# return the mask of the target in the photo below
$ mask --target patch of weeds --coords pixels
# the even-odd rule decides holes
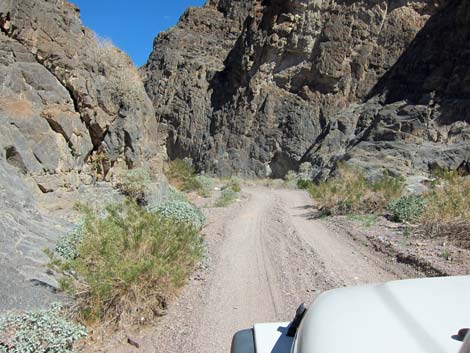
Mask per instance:
[[[445,179],[440,180],[440,185],[436,187],[431,191],[424,195],[426,206],[421,218],[420,219],[420,232],[426,236],[431,237],[446,237],[455,244],[464,248],[470,249],[470,177],[466,176],[464,177],[460,176],[456,173],[448,173]]]
[[[66,353],[71,352],[74,343],[87,336],[87,331],[85,327],[68,319],[60,305],[57,304],[52,306],[50,310],[41,310],[22,313],[13,313],[0,316],[0,352],[17,353]]]
[[[234,202],[238,197],[238,192],[234,191],[230,186],[229,188],[225,188],[222,192],[221,195],[215,203],[214,206],[217,207],[226,207]]]
[[[400,243],[402,247],[406,247],[410,245],[410,237],[411,237],[413,233],[413,229],[411,227],[407,226],[406,226],[403,231],[402,237],[400,241]]]
[[[284,179],[284,183],[285,187],[290,188],[297,188],[298,183],[299,179],[298,174],[294,171],[290,170],[287,174]]]
[[[60,268],[68,268],[75,276],[68,276],[64,284],[75,294],[77,306],[77,315],[81,320],[117,323],[144,323],[159,315],[166,304],[167,298],[183,285],[189,273],[202,254],[202,241],[197,228],[186,222],[178,222],[171,218],[165,217],[158,213],[148,211],[134,203],[129,202],[124,205],[107,206],[105,217],[97,217],[91,209],[87,211],[84,218],[83,239],[78,248],[79,257],[62,262]]]
[[[383,212],[386,206],[391,199],[400,197],[403,191],[404,183],[403,179],[384,175],[374,181],[367,180],[363,174],[358,170],[347,167],[343,165],[338,167],[338,176],[337,176],[326,181],[310,185],[308,190],[312,197],[318,202],[320,210],[324,213],[330,215],[353,214],[370,214]]]
[[[388,204],[387,209],[391,214],[391,220],[395,222],[410,223],[416,222],[420,218],[423,213],[425,209],[425,201],[423,197],[419,195],[407,195],[397,199],[393,200]]]
[[[371,215],[349,215],[348,217],[351,219],[360,223],[362,227],[369,228],[370,228],[376,225],[378,220],[378,216],[373,214],[369,214]]]
[[[224,187],[224,189],[227,188],[231,188],[233,191],[238,193],[241,192],[241,188],[242,180],[236,177],[232,177]]]
[[[181,189],[184,189],[186,185],[192,183],[192,179],[195,175],[195,171],[191,164],[184,160],[176,159],[170,162],[165,170],[165,174],[171,184]]]
[[[196,182],[196,186],[195,190],[196,190],[199,196],[204,197],[206,198],[211,197],[214,186],[215,183],[213,178],[203,175],[198,175],[194,178]]]
[[[297,187],[300,189],[304,190],[308,190],[309,188],[313,187],[314,184],[313,183],[311,180],[305,180],[299,179],[297,183]]]
[[[140,204],[145,204],[145,195],[147,187],[149,186],[152,180],[150,174],[148,170],[144,168],[136,168],[126,172],[122,177],[122,181],[117,185],[120,191],[127,196],[132,200]]]
[[[180,200],[171,200],[160,205],[155,208],[151,209],[151,211],[158,214],[167,219],[169,219],[179,223],[185,223],[191,225],[197,229],[201,229],[204,225],[205,221],[205,217],[201,211],[195,206],[188,201]]]
[[[439,256],[443,258],[444,260],[449,261],[450,259],[450,254],[448,250],[446,249],[442,251]]]

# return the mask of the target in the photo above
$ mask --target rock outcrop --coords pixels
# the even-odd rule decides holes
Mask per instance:
[[[330,162],[343,158],[355,142],[366,138],[359,126],[368,128],[375,111],[384,105],[378,96],[406,56],[419,38],[429,34],[427,22],[441,22],[447,1],[429,0],[401,1],[325,0],[279,1],[252,1],[243,2],[209,1],[204,8],[188,10],[175,28],[158,36],[154,43],[154,51],[144,69],[146,89],[154,103],[158,119],[167,124],[169,130],[168,151],[171,158],[191,156],[198,168],[222,175],[238,174],[280,177],[304,161],[315,162],[318,176],[329,170]],[[359,120],[360,104],[370,100],[370,107]],[[408,79],[416,83],[414,70],[410,70]],[[395,87],[404,95],[412,90]],[[390,91],[386,103],[396,100]],[[434,32],[430,36],[443,38],[442,33]],[[428,49],[427,56],[436,55],[435,50]],[[408,108],[410,116],[419,108]],[[428,33],[415,37],[422,30]]]
[[[468,65],[470,58],[470,5],[467,1],[453,0],[432,16],[391,69],[384,75],[369,94],[365,103],[353,106],[333,118],[322,134],[322,138],[312,147],[308,159],[315,161],[318,176],[326,176],[337,160],[346,160],[352,164],[360,166],[372,173],[381,173],[384,169],[396,174],[409,175],[428,172],[434,169],[451,169],[469,173],[470,149],[470,69]]]
[[[77,7],[63,0],[47,1],[22,0],[18,1],[1,1],[0,6],[0,46],[1,74],[0,99],[0,116],[1,122],[0,139],[1,155],[7,160],[18,166],[21,173],[32,174],[38,181],[38,185],[46,191],[69,184],[71,180],[64,180],[64,174],[71,172],[84,172],[83,177],[90,173],[90,165],[86,166],[86,162],[99,159],[105,165],[103,173],[107,173],[117,162],[132,167],[155,157],[159,151],[159,146],[154,109],[145,91],[140,77],[127,56],[109,44],[96,38],[93,32],[82,26]]]

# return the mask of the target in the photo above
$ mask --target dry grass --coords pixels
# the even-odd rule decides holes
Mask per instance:
[[[98,66],[99,73],[107,78],[107,84],[106,89],[108,93],[115,101],[130,105],[134,104],[137,101],[142,102],[145,96],[145,89],[141,78],[137,69],[133,64],[129,57],[123,52],[114,46],[112,41],[96,37],[96,44],[94,52],[94,58]]]
[[[420,221],[420,227],[419,232],[428,237],[445,237],[450,241],[459,246],[470,249],[470,177],[462,177],[455,173],[453,174],[448,174],[432,191],[425,195],[426,205],[425,209]]]
[[[339,175],[327,181],[309,185],[308,190],[313,198],[316,200],[322,213],[329,215],[354,214],[366,214],[382,212],[386,207],[388,203],[391,199],[400,197],[403,191],[404,183],[401,178],[396,178],[386,175],[373,182],[367,180],[360,171],[341,165],[338,169]]]
[[[165,169],[164,173],[171,185],[175,187],[180,190],[184,190],[188,188],[188,185],[192,184],[192,182],[195,177],[195,171],[193,167],[188,163],[180,159],[176,159],[169,162]]]
[[[186,223],[179,223],[162,217],[155,213],[149,212],[134,204],[130,203],[126,205],[108,207],[106,217],[100,219],[89,210],[86,211],[83,239],[78,247],[79,256],[75,259],[66,262],[56,263],[65,273],[76,273],[62,282],[63,288],[71,291],[77,299],[77,315],[79,319],[89,323],[97,321],[103,324],[112,324],[145,323],[160,315],[166,304],[167,299],[173,295],[178,288],[182,286],[195,263],[199,260],[202,251],[201,238],[197,229]]]

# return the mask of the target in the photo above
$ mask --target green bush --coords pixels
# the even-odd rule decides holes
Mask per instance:
[[[151,210],[165,218],[181,223],[191,224],[193,226],[198,229],[202,228],[205,222],[205,217],[202,213],[197,207],[190,203],[186,201],[180,200],[173,200],[164,203]]]
[[[215,204],[215,207],[225,207],[229,205],[235,201],[238,197],[238,193],[235,191],[230,187],[223,190],[222,191],[221,195]]]
[[[132,200],[140,204],[145,203],[145,195],[147,188],[151,182],[151,178],[150,174],[148,170],[144,168],[136,168],[126,172],[123,177],[121,182],[118,184],[118,188],[127,196]]]
[[[164,217],[157,213],[149,212],[134,203],[124,205],[108,206],[105,217],[99,218],[90,210],[86,211],[83,239],[78,248],[79,256],[62,264],[61,268],[67,268],[74,273],[74,277],[69,277],[68,283],[62,282],[64,286],[70,287],[76,296],[79,318],[86,320],[100,320],[112,322],[146,322],[160,313],[170,295],[183,284],[192,268],[201,255],[202,245],[198,230],[188,223],[180,223]]]
[[[61,257],[67,260],[72,260],[79,256],[78,248],[83,238],[84,222],[78,223],[71,232],[64,235],[64,236],[60,237],[56,245],[55,250]]]
[[[423,197],[419,195],[407,195],[395,200],[393,200],[388,204],[387,209],[391,214],[393,221],[397,222],[401,222],[412,223],[418,221],[425,209],[425,201]]]
[[[59,305],[53,305],[51,309],[45,310],[32,311],[23,313],[7,314],[0,317],[0,352],[17,353],[67,353],[72,351],[73,344],[82,338],[87,337],[87,331],[85,327],[71,321],[64,317],[62,309]]]
[[[307,190],[312,187],[314,186],[313,182],[309,180],[299,179],[297,182],[297,187],[300,189]]]

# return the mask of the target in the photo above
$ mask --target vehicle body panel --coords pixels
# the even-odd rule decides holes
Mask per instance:
[[[290,352],[292,345],[293,341],[293,337],[286,337],[289,323],[285,322],[286,323],[256,324],[254,326],[254,333],[256,353],[279,353]]]
[[[310,307],[300,327],[295,344],[294,353],[377,353],[425,353],[457,353],[463,343],[451,338],[462,328],[470,326],[470,275],[461,277],[433,278],[390,282],[382,284],[332,290],[321,295]]]

